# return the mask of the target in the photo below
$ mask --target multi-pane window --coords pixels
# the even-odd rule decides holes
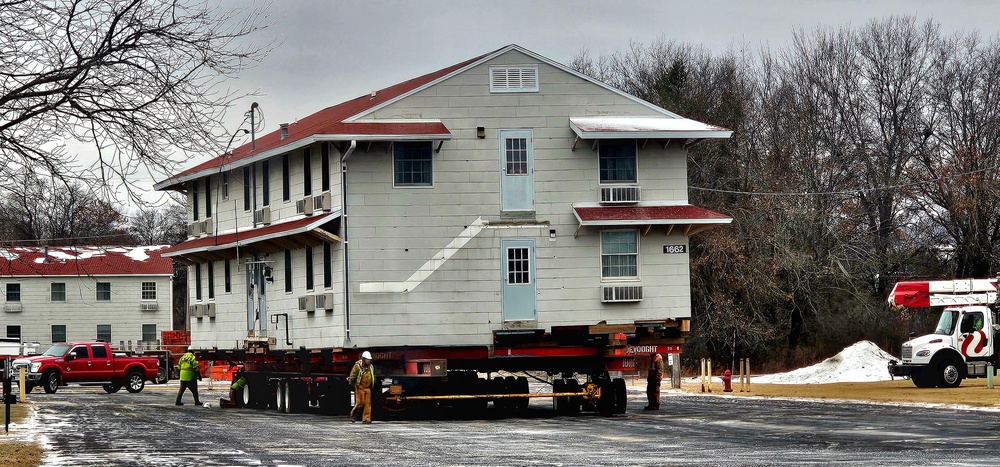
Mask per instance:
[[[313,251],[312,246],[307,245],[305,248],[305,264],[306,286],[306,290],[313,290],[314,286],[314,280],[313,275],[314,271],[313,266]]]
[[[201,274],[201,263],[195,265],[195,288],[196,300],[202,300],[202,290],[201,283],[202,285]]]
[[[141,300],[156,300],[156,282],[141,282]]]
[[[291,250],[285,248],[284,253],[284,274],[285,292],[292,292],[292,267]]]
[[[193,220],[198,222],[199,218],[199,197],[198,193],[199,187],[199,179],[195,179],[191,181],[192,185],[192,190],[191,188],[193,203],[192,201],[193,213]]]
[[[312,160],[310,148],[303,148],[303,167],[304,175],[303,179],[304,195],[307,196],[311,195],[312,191],[311,182],[312,184],[311,167]]]
[[[142,324],[141,329],[142,342],[153,342],[157,340],[157,328],[156,324]]]
[[[393,154],[394,186],[431,186],[433,181],[432,160],[432,144],[428,142],[398,142],[393,144]]]
[[[6,302],[21,302],[21,290],[20,283],[6,283]]]
[[[96,301],[111,301],[112,294],[111,291],[111,282],[97,282],[96,287]]]
[[[214,262],[211,261],[207,263],[207,275],[208,297],[210,299],[214,299],[215,294],[214,291]]]
[[[513,247],[507,249],[507,283],[513,285],[523,285],[531,283],[530,270],[529,248],[525,247]]]
[[[322,172],[321,177],[321,190],[325,192],[330,190],[330,160],[329,143],[322,143],[321,148],[321,168]]]
[[[98,324],[97,327],[97,340],[107,342],[112,342],[112,325],[108,324]]]
[[[290,201],[290,163],[288,154],[284,154],[282,157],[282,197],[283,201]]]
[[[66,329],[66,325],[51,325],[51,342],[56,343],[63,342],[67,341]]]
[[[251,211],[251,168],[248,166],[243,168],[243,189],[244,211]]]
[[[20,339],[21,335],[21,325],[6,325],[6,337],[11,338],[16,338]]]
[[[231,293],[232,289],[231,276],[231,260],[227,258],[224,261],[224,289],[226,293]]]
[[[323,264],[324,287],[328,289],[332,287],[332,247],[330,243],[326,242],[324,243]]]
[[[505,175],[528,175],[528,150],[526,138],[506,138],[506,160]]]
[[[617,279],[638,277],[638,232],[634,230],[601,231],[601,246],[602,278]]]
[[[624,141],[611,140],[600,142],[599,153],[600,183],[637,183],[637,150],[635,141]]]
[[[269,162],[265,160],[262,163],[262,206],[269,206],[270,195],[269,190],[269,181],[270,177]]]
[[[50,290],[50,300],[53,302],[66,302],[66,283],[51,283]]]
[[[228,172],[223,172],[221,176],[222,176],[221,181],[221,196],[223,200],[229,200],[229,176]]]

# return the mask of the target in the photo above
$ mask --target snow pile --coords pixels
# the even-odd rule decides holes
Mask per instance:
[[[817,384],[847,382],[869,382],[891,380],[887,367],[888,363],[893,357],[870,341],[861,341],[846,348],[836,355],[814,365],[783,373],[751,377],[751,383],[778,384]]]

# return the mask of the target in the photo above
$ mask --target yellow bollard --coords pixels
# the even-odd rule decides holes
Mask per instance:
[[[25,367],[21,367],[19,370],[19,402],[23,403],[26,402],[26,391],[25,393],[26,376]]]

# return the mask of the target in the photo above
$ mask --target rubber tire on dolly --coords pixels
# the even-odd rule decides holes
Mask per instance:
[[[567,398],[569,401],[566,408],[566,415],[578,415],[580,412],[582,404],[582,396],[571,396]],[[581,389],[578,380],[574,378],[570,378],[566,380],[566,392],[580,392]]]
[[[569,403],[567,396],[553,396],[553,409],[556,414],[565,414],[567,411]],[[555,379],[552,384],[552,393],[559,393],[566,392],[566,380],[562,379]]]

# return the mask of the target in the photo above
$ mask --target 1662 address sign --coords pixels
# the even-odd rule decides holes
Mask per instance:
[[[663,245],[663,254],[679,254],[686,253],[686,245]]]

